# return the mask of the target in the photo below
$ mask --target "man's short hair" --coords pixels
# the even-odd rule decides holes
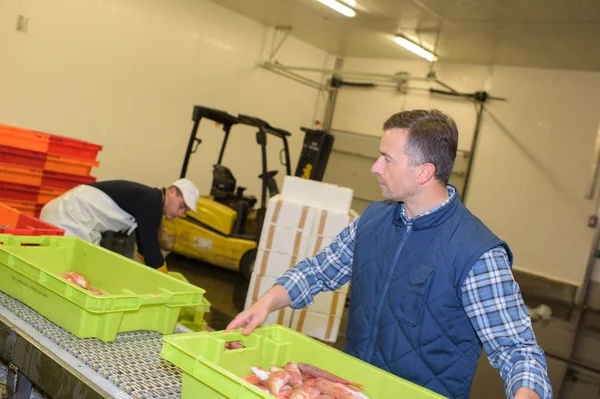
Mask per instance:
[[[406,148],[409,156],[413,158],[414,165],[419,165],[425,163],[432,163],[435,167],[435,177],[440,183],[447,184],[449,181],[458,147],[458,129],[454,120],[439,110],[411,110],[397,113],[388,118],[383,125],[383,130],[398,129],[407,129],[408,137]]]

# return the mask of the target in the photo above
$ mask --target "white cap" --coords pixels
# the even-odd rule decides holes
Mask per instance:
[[[192,212],[196,212],[196,205],[200,196],[199,189],[188,179],[183,178],[175,181],[172,185],[178,188],[181,192],[185,202]]]

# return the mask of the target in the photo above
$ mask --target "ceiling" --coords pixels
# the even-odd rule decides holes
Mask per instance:
[[[440,32],[436,52],[441,62],[488,64],[600,71],[600,0],[357,0],[356,17],[347,18],[314,0],[211,0],[216,3],[270,26],[290,26],[292,35],[319,48],[343,57],[363,57],[409,59],[420,59],[393,42],[393,34],[403,32],[420,38],[422,43],[432,49]]]

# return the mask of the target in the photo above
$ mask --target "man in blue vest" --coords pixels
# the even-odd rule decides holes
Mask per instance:
[[[482,345],[492,366],[498,369],[505,383],[506,397],[521,399],[550,399],[552,395],[544,354],[536,342],[527,310],[511,271],[512,254],[508,245],[497,237],[461,204],[455,188],[448,184],[458,146],[458,131],[454,121],[439,111],[414,110],[393,114],[384,124],[379,157],[372,168],[386,201],[373,203],[316,256],[302,261],[279,278],[271,289],[250,308],[239,314],[228,326],[228,330],[243,327],[245,335],[264,322],[269,313],[287,306],[297,309],[313,304],[313,296],[322,291],[335,290],[351,280],[352,286],[345,352],[449,398],[468,398]]]

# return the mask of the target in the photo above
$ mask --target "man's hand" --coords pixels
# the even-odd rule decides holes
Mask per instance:
[[[525,387],[522,387],[516,390],[515,394],[514,399],[541,399],[538,394],[534,391],[530,389]]]
[[[255,328],[264,323],[270,312],[268,306],[264,302],[258,301],[253,306],[237,315],[226,328],[226,330],[234,330],[241,327],[244,327],[243,332],[244,335],[248,335],[253,332]]]
[[[264,323],[269,314],[270,313],[290,305],[290,299],[287,291],[282,285],[275,285],[262,297],[253,305],[248,309],[238,314],[230,324],[226,328],[226,330],[232,330],[243,327],[243,335],[249,335],[255,328]]]

